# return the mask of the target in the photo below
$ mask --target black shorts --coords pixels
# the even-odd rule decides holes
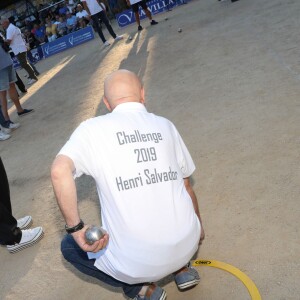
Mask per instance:
[[[144,10],[148,8],[147,7],[146,0],[143,0],[139,2],[131,5],[133,13],[134,12],[138,12],[139,6],[141,6]]]

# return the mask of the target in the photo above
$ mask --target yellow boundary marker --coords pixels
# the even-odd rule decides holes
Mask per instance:
[[[261,296],[256,286],[252,280],[245,274],[241,271],[235,267],[226,263],[214,260],[195,260],[191,262],[193,266],[197,266],[195,267],[202,266],[206,266],[218,268],[226,271],[232,274],[238,278],[245,285],[248,290],[249,293],[252,298],[252,300],[261,300]]]

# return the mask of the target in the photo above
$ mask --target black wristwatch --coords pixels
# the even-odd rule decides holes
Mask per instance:
[[[65,226],[66,233],[67,232],[69,234],[76,232],[80,230],[84,227],[84,223],[81,219],[80,221],[76,226],[72,227],[68,227],[67,223]]]

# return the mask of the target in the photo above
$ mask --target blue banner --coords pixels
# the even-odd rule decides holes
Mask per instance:
[[[147,2],[148,9],[150,10],[152,15],[154,15],[162,12],[167,10],[167,8],[172,8],[172,7],[180,5],[187,2],[186,0],[152,0]],[[125,27],[135,22],[135,17],[133,12],[132,9],[128,9],[119,14],[116,14],[116,17],[119,27]],[[141,7],[139,7],[139,11],[140,19],[142,19],[146,18],[145,12],[143,11]]]
[[[46,58],[52,55],[59,53],[68,49],[74,47],[91,40],[94,39],[94,34],[93,29],[91,26],[87,26],[87,27],[69,34],[65,36],[61,37],[56,40],[55,41],[44,44],[41,46],[43,51],[44,58]]]

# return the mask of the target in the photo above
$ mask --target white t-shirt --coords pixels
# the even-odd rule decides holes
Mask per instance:
[[[101,6],[98,4],[97,0],[82,0],[82,2],[86,2],[87,5],[90,11],[91,15],[97,14],[99,12],[103,10]]]
[[[141,2],[143,0],[129,0],[129,1],[131,5],[134,4]]]
[[[192,201],[185,188],[183,178],[189,177],[196,168],[186,147],[174,125],[166,119],[147,112],[145,106],[140,103],[129,102],[117,106],[112,113],[87,120],[79,126],[59,153],[68,156],[73,160],[76,170],[74,176],[78,177],[84,173],[91,176],[95,179],[101,207],[102,226],[108,233],[110,237],[108,246],[96,254],[88,253],[90,259],[96,258],[95,265],[98,269],[123,282],[131,284],[145,282],[154,282],[177,270],[187,263],[197,250],[201,227],[194,210]]]
[[[27,50],[26,44],[22,36],[22,34],[19,28],[12,24],[10,24],[7,29],[6,34],[6,39],[11,40],[10,46],[15,55],[20,54],[18,53],[26,52]]]
[[[80,13],[80,11],[76,13],[76,17],[78,18],[82,18],[88,16],[88,12],[87,14],[86,10],[82,10]]]

